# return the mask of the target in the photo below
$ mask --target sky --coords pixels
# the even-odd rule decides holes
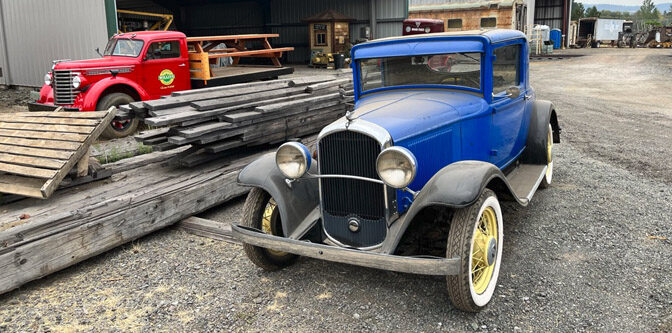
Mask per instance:
[[[601,4],[622,5],[641,5],[642,1],[643,0],[577,0],[575,1],[580,2],[584,4],[584,5],[589,4]],[[671,1],[657,1],[653,0],[654,4],[670,2]]]

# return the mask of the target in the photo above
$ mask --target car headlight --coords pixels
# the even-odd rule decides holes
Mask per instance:
[[[50,73],[46,73],[44,77],[44,81],[45,85],[46,85],[50,86],[52,82],[52,77]]]
[[[377,172],[382,181],[389,186],[398,189],[406,188],[413,180],[416,174],[417,168],[417,161],[411,152],[405,148],[396,146],[384,149],[379,155],[376,162]]]
[[[297,179],[304,175],[309,170],[311,163],[311,159],[309,151],[303,144],[296,142],[287,142],[279,147],[276,153],[276,164],[279,170],[288,178],[293,179]]]
[[[80,87],[81,83],[81,78],[78,76],[74,76],[72,80],[72,85],[74,89],[76,89]]]

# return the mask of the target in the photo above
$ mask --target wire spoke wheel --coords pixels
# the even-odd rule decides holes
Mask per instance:
[[[270,198],[264,209],[263,215],[262,216],[261,229],[264,233],[273,235],[277,235],[276,233],[279,228],[277,223],[280,223],[280,219],[279,212],[277,208],[277,204],[273,198]],[[270,253],[277,256],[282,256],[287,254],[286,252],[269,249],[265,249]]]
[[[546,154],[547,166],[544,178],[540,184],[540,188],[546,188],[550,186],[552,181],[553,171],[553,132],[552,127],[549,123],[548,128],[546,150]]]
[[[503,234],[503,224],[501,210],[497,197],[493,191],[486,188],[475,203],[470,206],[456,210],[452,218],[446,252],[446,258],[460,257],[461,261],[461,270],[459,274],[446,277],[449,296],[454,306],[464,311],[475,312],[479,311],[487,305],[493,296],[497,281],[501,261]]]

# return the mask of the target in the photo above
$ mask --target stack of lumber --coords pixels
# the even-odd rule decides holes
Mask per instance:
[[[257,148],[233,154],[193,168],[174,168],[163,162],[168,156],[181,152],[182,148],[173,151],[155,152],[115,162],[115,174],[106,182],[90,183],[56,192],[49,200],[27,199],[4,205],[0,213],[0,293],[4,293],[31,281],[55,272],[184,219],[246,193],[248,189],[237,185],[236,180],[239,170],[255,159],[273,150]],[[302,141],[309,146],[315,143],[315,137],[311,136]]]
[[[112,108],[110,111],[90,112],[31,112],[11,113],[0,115],[0,192],[44,199],[50,196],[73,167],[77,166],[77,176],[86,176],[88,172],[88,157],[89,147],[110,123],[116,113]]]
[[[347,95],[352,89],[351,73],[343,72],[335,75],[324,75],[248,83],[179,92],[175,92],[169,97],[153,101],[137,102],[121,108],[125,112],[132,112],[143,118],[145,123],[152,126],[169,126],[139,133],[135,138],[147,145],[155,145],[155,150],[159,151],[186,145],[192,145],[207,153],[219,153],[237,148],[279,142],[317,132],[326,125],[344,115],[346,111],[346,103],[353,99]]]

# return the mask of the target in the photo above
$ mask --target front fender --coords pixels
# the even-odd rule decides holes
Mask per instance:
[[[500,169],[488,162],[467,160],[453,163],[439,170],[425,185],[415,198],[411,206],[401,220],[392,225],[391,231],[395,236],[387,240],[383,247],[384,253],[393,253],[406,230],[417,214],[425,208],[433,206],[443,206],[453,208],[461,208],[466,207],[476,202],[484,189],[488,186],[501,197],[512,198],[522,205],[527,205],[527,200],[518,198]]]
[[[319,218],[319,193],[318,180],[314,178],[302,178],[291,183],[291,188],[285,181],[286,177],[278,170],[275,161],[275,152],[264,155],[246,166],[238,175],[238,183],[242,185],[262,188],[272,196],[278,205],[283,229],[288,238],[297,239],[310,229],[315,221]],[[314,159],[309,171],[313,174],[317,173],[317,164]]]
[[[93,83],[86,92],[81,110],[95,110],[98,101],[105,90],[115,85],[125,85],[130,87],[136,91],[142,100],[148,100],[150,96],[145,89],[135,82],[127,78],[116,76],[118,77],[109,77]]]

